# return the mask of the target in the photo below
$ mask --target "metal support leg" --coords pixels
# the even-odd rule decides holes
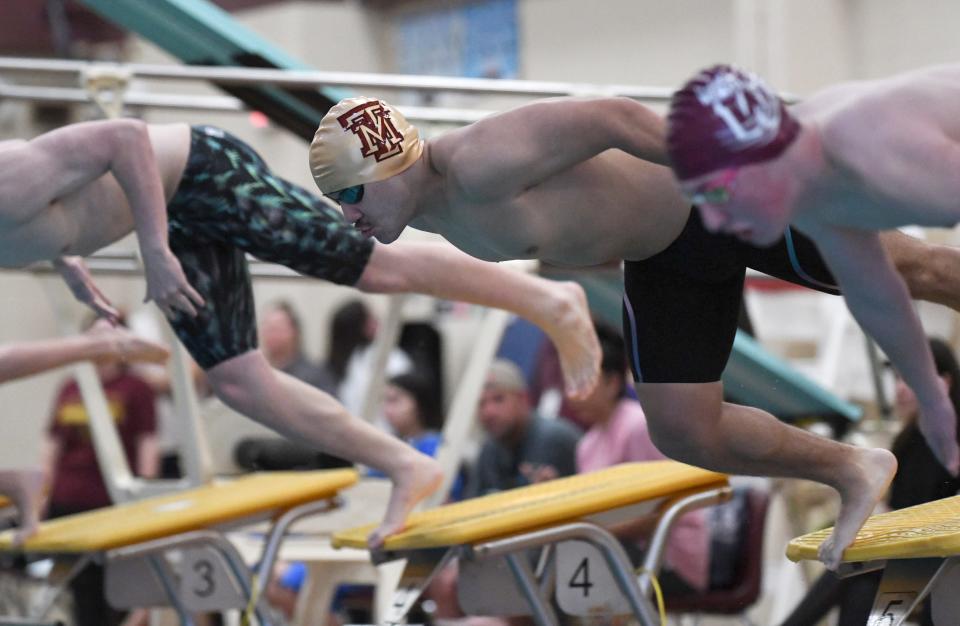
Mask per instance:
[[[43,621],[52,609],[59,598],[70,583],[86,566],[94,560],[94,554],[86,554],[76,561],[71,567],[68,573],[58,586],[56,586],[45,600],[38,612],[37,621]]]
[[[171,605],[177,613],[182,626],[194,626],[192,618],[190,614],[185,608],[180,600],[175,588],[175,584],[170,578],[170,574],[166,564],[159,560],[165,558],[160,554],[158,555],[150,555],[146,557],[148,562],[160,581],[169,600]]]
[[[393,601],[386,612],[383,623],[390,625],[402,623],[409,611],[422,594],[423,590],[432,582],[435,576],[451,562],[455,555],[455,549],[451,548],[443,551],[443,555],[438,558],[434,555],[436,551],[411,552],[406,555],[407,563],[399,585],[395,592]],[[397,553],[375,553],[373,555],[375,563],[382,563],[397,559]],[[430,572],[424,578],[410,572],[419,570],[425,565],[430,566]]]
[[[532,611],[535,620],[538,626],[554,626],[559,623],[556,615],[548,600],[544,597],[523,552],[517,553],[506,553],[505,557],[518,584]]]
[[[639,578],[639,583],[642,594],[648,596],[651,589],[650,574],[659,572],[669,534],[675,523],[681,515],[689,511],[723,502],[730,499],[733,490],[728,486],[698,493],[682,498],[673,503],[662,515],[650,540],[643,563],[643,573]]]

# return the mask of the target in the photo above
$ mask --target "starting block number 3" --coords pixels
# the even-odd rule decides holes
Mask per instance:
[[[591,544],[581,541],[565,541],[557,545],[556,562],[556,592],[558,605],[566,614],[582,616],[601,614],[630,614],[630,607],[620,590],[601,552]]]
[[[194,611],[221,611],[231,609],[243,609],[246,605],[245,596],[224,558],[218,551],[208,547],[186,549],[179,567],[180,575],[180,595],[187,609]]]

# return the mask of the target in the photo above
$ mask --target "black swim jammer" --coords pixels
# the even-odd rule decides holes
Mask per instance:
[[[624,335],[634,379],[638,382],[661,383],[697,383],[718,381],[730,355],[736,331],[746,267],[793,283],[831,294],[839,294],[835,281],[815,245],[810,239],[794,230],[788,230],[784,237],[772,247],[758,248],[742,242],[733,236],[713,234],[704,229],[698,209],[693,208],[685,228],[677,239],[663,251],[645,260],[625,262],[623,314]]]

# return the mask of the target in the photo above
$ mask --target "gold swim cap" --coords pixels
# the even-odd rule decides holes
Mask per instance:
[[[318,188],[326,195],[355,185],[379,181],[400,173],[408,168],[419,158],[423,149],[417,128],[411,124],[392,106],[381,100],[360,97],[341,100],[323,117],[310,147],[309,156],[310,168]]]

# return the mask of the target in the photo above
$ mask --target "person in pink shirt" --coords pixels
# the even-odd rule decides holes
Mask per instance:
[[[626,462],[660,460],[667,458],[654,445],[648,432],[646,418],[638,401],[626,396],[626,355],[622,339],[613,328],[598,324],[597,331],[602,351],[601,377],[593,392],[584,399],[571,402],[577,421],[588,426],[588,430],[581,438],[576,449],[577,473],[585,473]],[[659,580],[666,595],[705,591],[709,586],[710,535],[706,510],[697,510],[684,515],[672,530]],[[644,538],[652,530],[647,519],[616,529],[616,533],[624,542],[628,552],[634,560],[642,552]]]

